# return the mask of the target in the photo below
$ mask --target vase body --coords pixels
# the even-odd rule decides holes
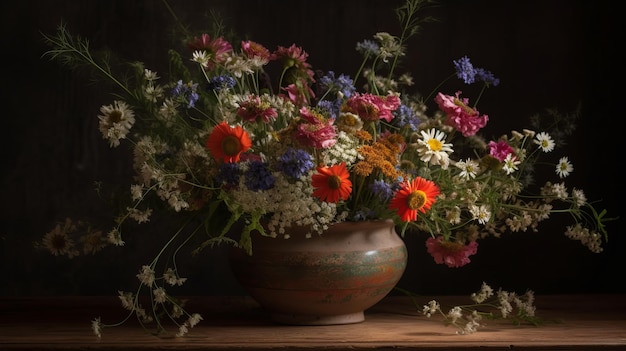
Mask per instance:
[[[230,263],[235,277],[252,297],[267,311],[274,322],[297,325],[321,325],[357,323],[364,321],[364,311],[384,298],[399,281],[406,267],[407,251],[404,242],[397,234],[392,221],[365,221],[361,222],[346,222],[333,225],[321,235],[313,234],[311,238],[307,238],[295,228],[289,239],[265,237],[255,232],[252,240],[252,255],[247,255],[242,249],[231,250]]]

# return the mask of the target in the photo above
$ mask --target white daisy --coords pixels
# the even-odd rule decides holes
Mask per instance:
[[[538,145],[542,150],[543,151],[547,153],[553,150],[555,146],[555,143],[548,133],[544,132],[542,132],[538,134],[537,133],[534,143]]]
[[[112,105],[103,105],[100,109],[101,115],[98,116],[99,120],[99,129],[102,134],[104,139],[108,139],[111,147],[119,146],[120,140],[125,138],[135,122],[134,112],[130,108],[125,102],[116,100]]]
[[[471,214],[473,215],[473,219],[477,219],[480,224],[484,224],[488,222],[491,216],[491,213],[488,207],[489,206],[483,205],[478,206],[476,205],[471,205],[469,209]]]
[[[561,178],[567,177],[573,170],[573,165],[569,162],[568,157],[562,157],[559,161],[556,167],[555,171],[559,176]]]
[[[469,159],[465,160],[467,161],[458,161],[455,166],[462,170],[459,176],[464,179],[468,181],[471,177],[473,179],[479,171],[479,165],[476,161]]]
[[[419,142],[418,151],[422,161],[433,164],[439,164],[443,169],[447,169],[449,162],[449,154],[453,152],[452,145],[451,143],[445,143],[446,134],[433,128],[428,131],[421,131],[422,139],[417,141]]]
[[[512,173],[518,169],[517,165],[521,163],[520,162],[512,153],[509,153],[506,157],[503,162],[504,162],[502,169],[506,172],[507,175]]]

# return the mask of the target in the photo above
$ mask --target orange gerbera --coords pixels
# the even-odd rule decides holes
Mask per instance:
[[[221,122],[220,124],[216,125],[206,141],[206,146],[216,160],[222,160],[226,163],[231,163],[238,162],[241,154],[251,148],[252,142],[249,135],[241,126],[231,127],[225,122]]]
[[[314,174],[312,177],[312,184],[315,189],[313,195],[320,199],[320,200],[332,203],[336,203],[342,200],[347,200],[351,193],[352,189],[352,184],[349,179],[349,175],[345,162],[340,164],[329,167],[322,166],[317,168],[318,174]]]
[[[416,220],[418,211],[425,213],[429,210],[435,201],[435,197],[439,195],[440,191],[435,183],[420,177],[416,177],[411,183],[405,183],[396,193],[389,205],[391,209],[397,209],[398,214],[403,222],[408,222]]]

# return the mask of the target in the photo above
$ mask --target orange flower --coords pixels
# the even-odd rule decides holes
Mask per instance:
[[[318,167],[316,171],[320,174],[314,174],[312,177],[312,184],[315,189],[313,195],[317,197],[322,201],[333,203],[337,203],[341,200],[346,200],[350,196],[352,189],[352,184],[349,179],[349,175],[345,162],[340,164],[329,167]]]
[[[207,139],[206,146],[216,160],[222,160],[226,163],[231,163],[238,162],[241,154],[249,149],[253,145],[249,135],[241,126],[231,127],[225,122],[221,122],[220,124],[215,126],[213,130]]]
[[[417,176],[412,182],[403,184],[402,188],[398,190],[388,206],[393,209],[397,209],[398,213],[402,221],[407,222],[416,220],[418,211],[424,213],[431,208],[432,205],[435,201],[435,197],[439,195],[440,191],[434,182]]]

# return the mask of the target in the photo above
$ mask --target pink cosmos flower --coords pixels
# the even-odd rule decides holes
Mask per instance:
[[[242,101],[239,103],[239,107],[237,111],[237,115],[242,118],[242,120],[250,122],[254,122],[258,120],[261,120],[266,123],[270,122],[278,116],[277,111],[267,103],[262,103],[260,96],[250,95],[247,100]]]
[[[325,117],[320,114],[305,107],[300,108],[300,117],[307,122],[304,122],[299,124],[295,133],[295,138],[304,145],[316,148],[328,148],[332,146],[336,143],[336,133],[333,124],[333,120],[326,119]]]
[[[393,118],[393,111],[399,108],[401,103],[400,99],[397,95],[391,94],[385,97],[380,96],[368,93],[362,94],[356,93],[346,101],[346,112],[350,112],[356,114],[364,121],[377,121],[381,119],[390,122]]]
[[[450,125],[467,137],[474,135],[487,124],[488,119],[488,115],[480,115],[479,111],[469,106],[469,99],[465,98],[461,99],[460,96],[461,92],[459,91],[453,96],[438,93],[435,100],[441,110],[447,114],[446,124]]]
[[[432,256],[437,264],[445,264],[451,268],[458,268],[470,263],[469,256],[476,254],[477,252],[478,243],[474,241],[470,242],[467,246],[460,243],[445,241],[442,236],[435,238],[429,237],[426,242],[427,249],[428,253]]]
[[[491,141],[487,144],[490,150],[490,155],[495,158],[502,162],[503,162],[510,153],[514,155],[514,150],[509,144],[502,140],[497,142]]]
[[[202,34],[200,38],[196,37],[192,41],[187,44],[188,48],[193,51],[199,50],[206,51],[210,60],[208,66],[209,70],[213,68],[215,62],[220,64],[224,62],[227,58],[229,54],[233,51],[232,45],[227,41],[220,37],[213,39],[212,40],[208,34]]]

